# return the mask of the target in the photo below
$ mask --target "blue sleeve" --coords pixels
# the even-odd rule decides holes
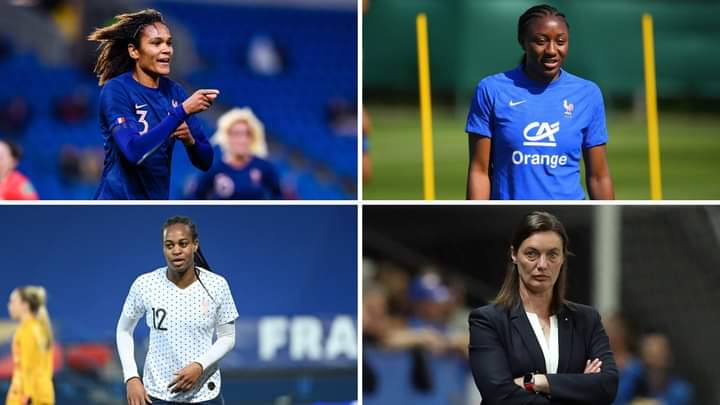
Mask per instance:
[[[492,137],[492,118],[493,102],[488,87],[488,80],[484,78],[478,85],[475,93],[471,101],[465,131],[470,134],[483,135],[481,136]]]
[[[116,144],[126,159],[138,165],[142,164],[144,160],[148,156],[162,144],[182,122],[187,116],[181,104],[173,109],[170,114],[157,125],[146,133],[141,135],[141,125],[135,118],[129,99],[119,83],[108,82],[101,93],[100,105],[101,113]]]
[[[206,138],[198,139],[193,131],[193,136],[195,139],[195,145],[186,146],[186,151],[191,162],[194,166],[203,171],[208,171],[212,165],[214,152],[212,147],[209,143]]]
[[[135,117],[135,113],[132,109],[132,104],[129,97],[121,84],[114,80],[110,80],[101,89],[99,102],[101,119],[106,125],[111,134],[117,126],[125,124],[139,128],[141,127]]]
[[[585,128],[583,136],[583,148],[586,149],[607,143],[608,139],[608,132],[606,126],[606,121],[603,96],[598,86],[593,83],[593,87],[590,99],[593,105],[591,120],[587,128]]]
[[[196,200],[205,200],[209,199],[210,193],[212,189],[215,175],[215,171],[212,170],[202,174],[196,179],[196,183],[194,191],[191,193],[190,198]]]
[[[630,403],[634,397],[639,381],[641,380],[645,370],[639,360],[632,360],[621,370],[619,370],[618,388],[616,398],[612,405],[626,405]]]
[[[688,405],[693,403],[693,391],[692,386],[683,380],[673,379],[671,383],[670,383],[662,402],[664,403],[676,405]]]
[[[270,191],[271,199],[282,199],[282,194],[279,182],[279,178],[277,172],[270,162],[266,162],[265,176],[267,185]]]
[[[213,149],[208,140],[202,124],[197,116],[192,115],[185,120],[192,135],[195,140],[195,144],[190,146],[186,146],[186,151],[192,164],[203,171],[208,171],[212,165],[214,153]],[[175,91],[179,99],[183,101],[187,98],[187,94],[181,86],[175,84]]]

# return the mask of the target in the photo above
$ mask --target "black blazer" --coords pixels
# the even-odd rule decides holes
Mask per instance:
[[[615,398],[618,382],[618,373],[610,347],[608,338],[602,326],[598,312],[591,307],[574,303],[567,303],[557,315],[559,355],[557,374],[546,375],[550,385],[550,397],[528,392],[514,383],[513,379],[530,372],[546,374],[545,360],[542,351],[522,305],[518,304],[513,309],[508,310],[496,305],[489,305],[473,310],[469,316],[470,334],[469,354],[471,368],[476,384],[480,391],[483,405],[504,404],[610,404]],[[586,361],[598,358],[602,361],[600,374],[583,374]]]

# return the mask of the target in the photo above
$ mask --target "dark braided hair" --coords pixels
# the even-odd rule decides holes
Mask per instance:
[[[162,230],[163,240],[164,238],[164,234],[166,229],[173,225],[179,224],[186,225],[190,230],[192,241],[197,241],[199,237],[196,226],[189,217],[183,216],[174,216],[166,220],[166,221],[163,225]],[[200,273],[198,267],[202,268],[209,271],[212,271],[209,264],[204,256],[200,247],[199,246],[193,257],[194,261],[194,271],[197,279],[210,297],[214,302],[214,299],[200,278]]]
[[[154,9],[147,9],[132,13],[122,14],[115,16],[115,23],[109,26],[97,29],[88,36],[88,40],[99,42],[98,50],[100,51],[94,70],[99,79],[99,85],[103,85],[107,81],[121,74],[130,70],[134,67],[135,62],[128,54],[128,45],[132,44],[139,49],[141,33],[145,26],[160,23],[165,24],[162,14]]]
[[[570,28],[565,15],[557,9],[547,4],[543,4],[534,6],[525,11],[519,18],[518,23],[518,36],[517,38],[520,45],[523,46],[523,41],[527,34],[527,32],[531,23],[534,19],[550,16],[554,16],[562,18],[565,23],[568,30],[568,32]],[[525,57],[524,53],[520,63],[524,63]]]

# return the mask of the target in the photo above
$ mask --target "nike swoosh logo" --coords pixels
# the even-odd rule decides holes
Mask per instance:
[[[526,102],[528,100],[523,100],[516,102],[512,102],[514,101],[510,100],[509,105],[511,107],[521,104]]]
[[[142,108],[148,105],[146,104],[139,105],[135,104],[135,108],[138,109]]]

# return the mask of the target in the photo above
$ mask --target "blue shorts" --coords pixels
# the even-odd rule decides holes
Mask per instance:
[[[218,396],[210,400],[201,402],[194,403],[192,404],[205,405],[225,405],[224,400],[221,393]],[[187,403],[174,402],[170,402],[166,401],[150,396],[153,405],[187,405]]]

